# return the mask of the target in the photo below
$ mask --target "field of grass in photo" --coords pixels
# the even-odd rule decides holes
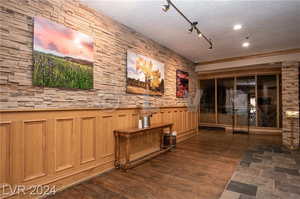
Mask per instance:
[[[34,51],[33,59],[34,63],[33,80],[33,85],[40,86],[51,87],[66,88],[89,89],[93,89],[93,69],[92,65],[83,64],[74,62],[61,57],[36,51]]]

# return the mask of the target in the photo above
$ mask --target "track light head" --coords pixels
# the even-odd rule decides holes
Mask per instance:
[[[162,8],[163,11],[166,12],[169,10],[170,6],[170,4],[166,5],[163,5]]]
[[[200,29],[197,29],[197,33],[198,37],[202,37],[202,33],[198,30]]]
[[[192,33],[195,28],[197,31],[198,31],[196,27],[196,26],[198,23],[199,22],[194,22],[192,23],[191,24],[191,28],[190,26],[189,32]]]
[[[211,46],[207,49],[212,50],[213,48],[213,46],[212,39],[209,39],[210,45]]]
[[[242,46],[246,48],[250,46],[249,37],[248,35],[245,39],[245,40],[242,44]]]
[[[198,23],[197,21],[196,21],[191,24],[194,28]]]

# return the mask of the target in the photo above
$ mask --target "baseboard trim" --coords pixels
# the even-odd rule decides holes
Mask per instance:
[[[178,143],[182,142],[196,135],[197,135],[198,131],[197,129],[191,129],[193,130],[186,131],[186,132],[179,135],[178,134],[177,141]]]
[[[273,135],[277,136],[282,135],[282,129],[280,128],[256,127],[250,127],[250,130],[249,130],[250,134],[257,135]],[[202,127],[210,127],[221,128],[225,130],[226,132],[231,133],[232,133],[232,126],[230,125],[219,124],[207,123],[200,123],[199,126]],[[239,130],[246,131],[249,129],[247,127],[235,127],[235,130]]]

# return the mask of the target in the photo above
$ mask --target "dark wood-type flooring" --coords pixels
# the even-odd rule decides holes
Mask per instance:
[[[118,170],[113,170],[104,174],[58,193],[50,198],[55,199],[66,199],[70,198],[83,199],[146,199],[150,198],[163,199],[212,199],[220,197],[228,181],[246,149],[250,146],[261,144],[281,144],[281,136],[265,136],[232,134],[221,131],[213,130],[201,130],[199,135],[178,144],[175,151],[165,153],[126,172]]]

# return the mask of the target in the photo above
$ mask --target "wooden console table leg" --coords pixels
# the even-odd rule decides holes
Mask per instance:
[[[162,150],[164,148],[164,144],[163,141],[164,143],[163,137],[164,139],[164,133],[163,129],[160,129],[160,149]]]
[[[119,135],[115,135],[115,167],[118,168],[119,168],[120,160],[120,137]]]
[[[125,160],[125,169],[126,171],[129,167],[130,165],[129,161],[130,163],[130,136],[126,136],[126,152],[125,157],[126,155]]]

